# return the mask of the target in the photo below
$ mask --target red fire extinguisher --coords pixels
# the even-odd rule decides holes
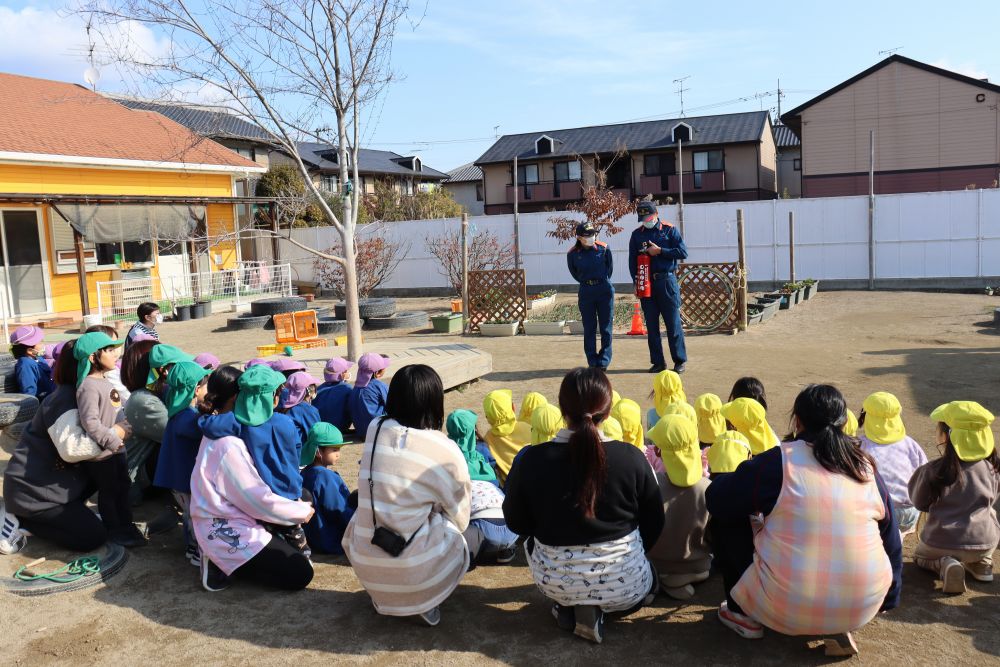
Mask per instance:
[[[636,291],[637,298],[647,298],[651,296],[651,284],[650,265],[651,259],[648,254],[642,253],[637,256]]]

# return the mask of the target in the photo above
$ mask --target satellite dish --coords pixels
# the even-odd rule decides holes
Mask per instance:
[[[90,66],[84,73],[84,78],[85,82],[95,88],[101,77],[100,71],[96,67]]]

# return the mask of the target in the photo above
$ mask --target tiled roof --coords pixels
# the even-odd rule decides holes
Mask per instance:
[[[801,142],[799,138],[788,126],[779,123],[773,126],[773,130],[775,139],[775,143],[778,148],[784,148],[800,146]]]
[[[472,163],[468,163],[447,172],[448,178],[444,183],[454,183],[480,181],[483,179],[483,172],[479,167]]]
[[[212,138],[235,139],[272,143],[272,136],[261,128],[233,114],[222,111],[214,111],[189,105],[152,102],[111,96],[118,103],[133,109],[153,111],[173,120],[200,135]]]
[[[502,136],[476,161],[476,165],[511,161],[516,155],[520,158],[536,158],[535,141],[544,134],[555,140],[553,151],[545,156],[568,156],[601,153],[613,153],[623,147],[629,150],[648,150],[672,145],[671,129],[682,121],[694,129],[692,140],[684,145],[712,145],[759,141],[768,123],[768,111],[683,118],[555,130],[544,130],[528,133]]]
[[[446,174],[422,164],[422,171],[415,171],[399,163],[407,158],[394,152],[365,149],[358,150],[358,167],[359,173],[367,173],[405,175],[415,176],[428,180],[444,180],[448,178]],[[322,156],[337,151],[334,145],[309,142],[299,142],[298,147],[300,155],[304,161],[323,171],[338,172],[340,166],[335,162]]]
[[[79,85],[10,74],[0,72],[0,152],[50,155],[107,160],[130,160],[185,165],[207,165],[229,167],[236,171],[259,166],[212,140],[200,136],[173,121],[154,113],[129,109]]]

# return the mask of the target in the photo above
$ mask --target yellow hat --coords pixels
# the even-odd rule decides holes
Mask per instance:
[[[611,440],[619,441],[623,441],[624,435],[622,427],[619,421],[615,418],[610,416],[602,422],[601,429],[604,435]]]
[[[560,430],[566,427],[560,409],[553,405],[549,404],[539,406],[535,409],[530,418],[531,432],[531,444],[534,445],[551,441]]]
[[[621,395],[616,390],[612,390],[612,407],[613,407],[619,403],[622,399]]]
[[[526,423],[531,424],[532,417],[536,409],[549,403],[545,396],[538,392],[529,392],[523,399],[521,408],[519,413],[518,420]]]
[[[694,407],[696,412],[699,435],[699,441],[703,443],[713,443],[716,436],[726,431],[725,419],[721,413],[722,401],[717,395],[710,393],[701,394],[696,400]]]
[[[867,397],[862,405],[865,412],[864,432],[867,438],[873,442],[884,445],[895,443],[903,439],[906,435],[906,430],[900,417],[901,405],[895,396],[887,392],[876,392]]]
[[[708,450],[708,460],[710,472],[715,473],[727,473],[734,472],[741,463],[751,458],[751,450],[749,440],[737,431],[729,430],[717,436]]]
[[[991,455],[994,450],[994,437],[990,428],[995,416],[978,403],[971,401],[954,401],[937,407],[929,416],[935,420],[947,424],[950,429],[950,440],[958,456],[962,461],[973,462],[981,460]]]
[[[636,402],[629,399],[623,399],[611,410],[611,416],[615,418],[621,425],[623,433],[622,441],[632,444],[641,450],[644,449],[644,434],[642,424],[642,419],[641,408]]]
[[[674,414],[664,415],[648,433],[648,437],[659,449],[664,468],[671,483],[680,487],[691,487],[703,476],[703,468],[696,424],[686,417]]]
[[[484,398],[483,405],[485,416],[495,434],[501,437],[507,436],[514,432],[517,422],[516,416],[513,410],[512,391],[507,389],[490,391]]]
[[[660,416],[664,416],[666,407],[675,402],[686,402],[686,397],[680,376],[674,371],[666,370],[659,373],[654,379],[654,400],[656,412]]]
[[[667,406],[664,411],[663,416],[670,415],[680,415],[685,417],[692,421],[692,423],[697,423],[697,416],[695,408],[686,402],[675,402]]]
[[[779,441],[777,436],[766,420],[766,411],[758,401],[750,398],[738,398],[723,405],[721,411],[724,417],[748,440],[753,454],[757,455],[777,445]]]
[[[857,417],[849,408],[847,411],[847,419],[845,424],[842,429],[845,434],[851,437],[856,437],[859,426]]]

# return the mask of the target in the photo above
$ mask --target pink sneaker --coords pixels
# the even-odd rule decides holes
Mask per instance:
[[[763,638],[763,626],[758,623],[748,616],[729,610],[727,601],[723,601],[719,608],[718,615],[719,619],[722,623],[745,639],[759,639]]]

